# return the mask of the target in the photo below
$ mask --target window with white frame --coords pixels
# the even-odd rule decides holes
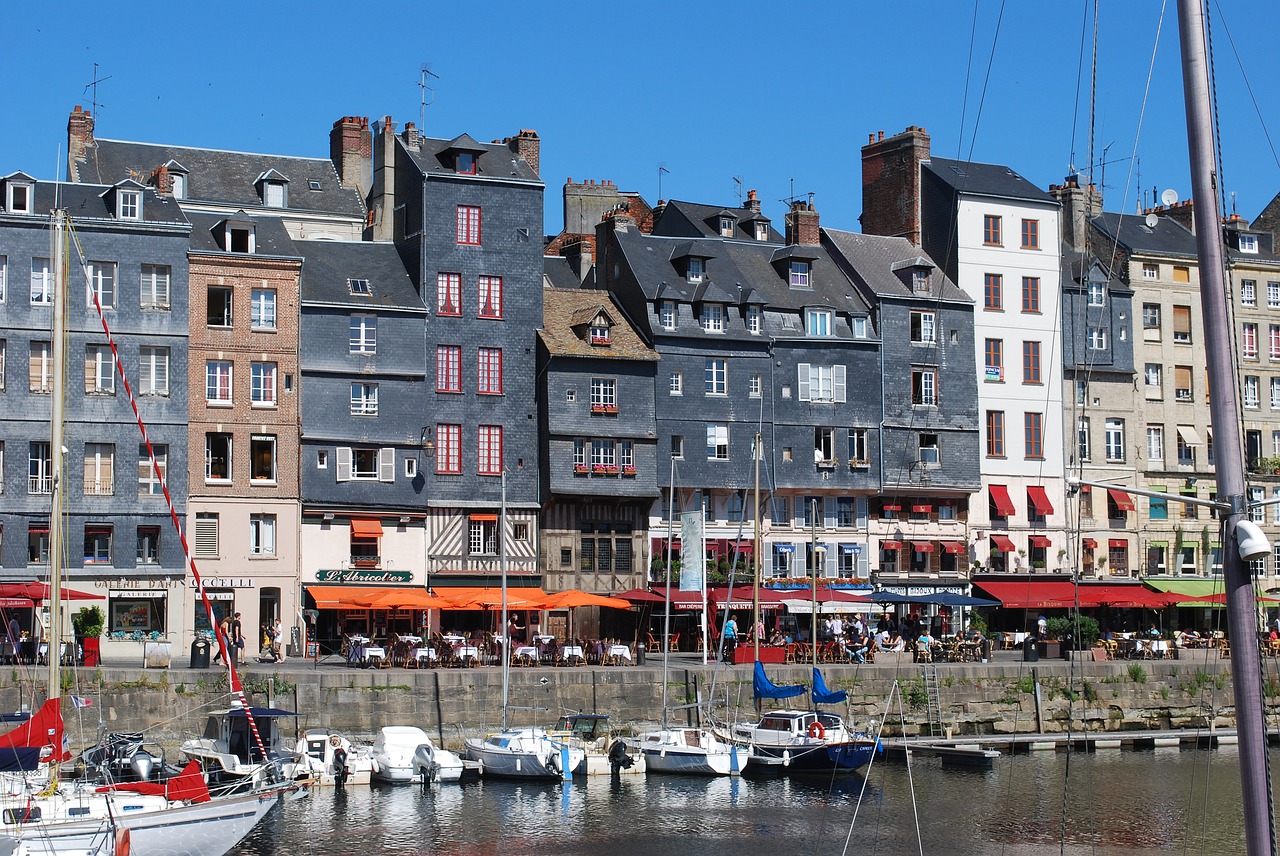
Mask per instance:
[[[1243,359],[1258,359],[1258,325],[1255,323],[1245,323],[1242,325],[1241,338],[1241,354]]]
[[[1124,436],[1124,420],[1111,418],[1106,420],[1104,437],[1106,458],[1109,461],[1125,461]]]
[[[708,395],[727,395],[727,361],[723,359],[706,359],[704,367],[704,392]]]
[[[729,460],[729,426],[724,424],[717,424],[707,423],[707,459],[712,460]]]
[[[935,466],[940,464],[940,448],[938,435],[933,433],[920,433],[918,437],[918,461],[924,465]]]
[[[13,214],[30,214],[34,212],[34,184],[25,181],[11,180],[6,183],[6,212]]]
[[[708,303],[702,306],[701,318],[703,331],[709,333],[724,333],[725,308],[722,304]]]
[[[119,219],[138,220],[142,218],[142,192],[138,190],[117,189],[117,216]]]
[[[1249,512],[1249,520],[1254,523],[1261,524],[1265,523],[1266,510],[1264,506],[1257,506],[1256,503],[1262,502],[1265,498],[1265,489],[1260,487],[1249,487],[1249,494],[1250,505]]]
[[[155,459],[154,467],[145,444],[139,444],[138,451],[138,497],[154,497],[163,495],[162,483],[167,471],[168,446],[163,444],[151,444]]]
[[[52,493],[52,460],[49,442],[35,441],[29,443],[29,458],[28,493],[32,495],[46,495]]]
[[[848,433],[848,458],[850,465],[864,465],[869,463],[868,438],[867,428],[849,428]]]
[[[723,216],[719,218],[719,233],[721,237],[730,238],[734,237],[735,220],[731,217]]]
[[[769,237],[769,228],[768,224],[762,221],[756,221],[754,229],[754,233],[756,241],[767,241]]]
[[[762,314],[760,306],[751,305],[746,308],[745,313],[745,324],[748,333],[755,335],[760,334],[762,330]]]
[[[377,320],[376,316],[363,314],[351,314],[349,324],[349,352],[355,354],[376,354],[376,342]]]
[[[1077,436],[1077,450],[1080,461],[1091,461],[1091,447],[1090,420],[1086,417],[1082,417],[1078,419]]]
[[[810,285],[810,262],[803,260],[791,260],[789,264],[789,285],[795,287],[808,288]]]
[[[591,403],[593,411],[600,412],[617,412],[617,380],[613,378],[592,377],[591,382]]]
[[[591,463],[594,471],[599,471],[603,468],[610,469],[617,466],[615,441],[607,439],[592,439],[591,444]]]
[[[1256,376],[1244,376],[1243,399],[1243,406],[1246,408],[1258,408],[1260,404],[1260,389],[1259,378]]]
[[[807,335],[813,337],[826,337],[832,335],[832,311],[823,309],[807,309],[805,313],[806,329]]]
[[[672,395],[682,395],[683,389],[683,374],[679,371],[672,371],[669,375],[669,393]]]
[[[1272,410],[1280,410],[1280,377],[1270,377],[1270,406]]]
[[[30,304],[35,305],[52,305],[53,299],[53,279],[49,258],[32,258],[31,266],[30,287]]]
[[[677,317],[675,301],[664,300],[659,302],[659,317],[661,327],[665,330],[672,330],[676,329]]]
[[[910,338],[913,343],[922,344],[934,344],[936,340],[935,325],[936,316],[934,312],[928,311],[911,311],[910,316]]]
[[[686,275],[687,281],[691,283],[701,283],[705,277],[705,260],[698,257],[691,257],[687,260]]]
[[[1256,281],[1249,279],[1241,280],[1240,287],[1240,291],[1241,305],[1247,307],[1256,307],[1257,303],[1256,290]]]
[[[84,371],[85,393],[92,395],[114,395],[115,391],[114,378],[114,364],[109,346],[105,345],[86,345]]]
[[[5,379],[6,375],[7,359],[7,340],[0,338],[0,392],[6,388],[6,383]],[[0,482],[3,482],[3,478],[0,476]],[[0,487],[1,492],[3,487]]]
[[[1087,333],[1088,348],[1091,350],[1105,350],[1107,347],[1107,328],[1100,326],[1089,326]]]
[[[912,368],[911,383],[912,404],[918,406],[937,406],[937,370],[933,368]]]
[[[159,565],[159,550],[160,526],[139,526],[136,531],[137,535],[137,551],[136,558],[138,566],[149,565]]]
[[[277,377],[278,367],[276,362],[256,362],[251,362],[251,398],[252,406],[265,407],[274,407],[277,403]]]
[[[251,327],[256,330],[275,330],[277,325],[276,310],[276,302],[277,294],[275,289],[263,288],[254,288],[251,294]]]
[[[0,303],[5,303],[7,296],[7,280],[8,264],[6,255],[0,254]]]
[[[250,479],[256,483],[275,483],[277,479],[277,438],[273,435],[261,435],[255,434],[250,437]]]
[[[85,496],[109,496],[114,494],[114,445],[107,443],[85,443],[83,488]]]
[[[586,449],[586,441],[581,438],[574,438],[572,447],[573,461],[574,469],[582,469],[587,466]]]
[[[801,362],[798,366],[798,400],[803,401],[831,403],[844,403],[846,399],[846,367],[842,365],[818,365]]]
[[[1148,390],[1158,392],[1162,387],[1162,365],[1154,363],[1147,363],[1144,368],[1144,383]]]
[[[1142,268],[1142,278],[1145,280],[1156,280],[1159,276],[1159,268],[1158,264],[1143,263]]]
[[[250,555],[259,556],[271,556],[276,554],[276,514],[251,514],[249,520],[249,527]]]
[[[233,291],[230,287],[220,286],[208,286],[206,290],[206,327],[228,328],[233,325]]]
[[[228,405],[232,403],[232,383],[233,365],[231,361],[221,360],[208,360],[206,364],[206,403],[211,404]]]
[[[140,305],[142,309],[157,310],[166,310],[170,308],[171,269],[168,265],[148,264],[141,264],[140,294]]]
[[[139,352],[139,364],[138,391],[141,396],[167,396],[169,392],[169,347],[141,346]]]
[[[759,373],[751,373],[748,378],[748,393],[750,398],[759,398],[762,394],[762,375]]]
[[[86,293],[86,304],[88,308],[93,309],[95,304],[95,297],[99,306],[104,309],[114,308],[116,292],[115,286],[116,276],[116,266],[114,262],[96,261],[89,261],[87,267],[88,279]]]
[[[1270,324],[1268,331],[1268,353],[1270,361],[1280,361],[1280,325],[1274,324]]]
[[[1090,281],[1087,286],[1087,305],[1091,307],[1100,307],[1105,305],[1106,288],[1105,283],[1094,281]]]
[[[1147,457],[1150,462],[1157,463],[1163,463],[1164,457],[1164,439],[1163,426],[1159,425],[1152,425],[1147,427]]]
[[[472,515],[469,520],[468,552],[472,555],[498,555],[498,522],[495,515]]]
[[[395,481],[395,447],[345,447],[339,446],[336,450],[335,478],[337,482],[353,481],[376,481],[391,483]]]
[[[1267,286],[1267,300],[1268,308],[1280,308],[1280,281],[1268,281]]]
[[[378,416],[378,384],[372,383],[355,382],[350,384],[350,414],[358,416]]]
[[[837,462],[836,441],[836,434],[835,429],[826,427],[815,427],[815,463],[826,465],[833,465]]]
[[[867,336],[867,318],[863,317],[857,317],[852,319],[852,328],[854,337],[858,339],[865,339]]]
[[[621,440],[618,444],[618,462],[624,473],[629,471],[634,473],[635,468],[634,445],[634,441],[630,440]]]

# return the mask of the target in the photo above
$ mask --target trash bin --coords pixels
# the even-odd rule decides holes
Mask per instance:
[[[989,662],[992,656],[993,644],[991,638],[984,638],[981,643],[981,661],[984,663]]]
[[[1023,643],[1023,658],[1024,662],[1037,662],[1039,658],[1039,654],[1037,646],[1037,640],[1034,635],[1028,635]]]
[[[197,639],[191,644],[190,664],[190,668],[195,669],[206,669],[210,668],[210,644],[208,640],[202,637]]]
[[[646,645],[640,642],[638,642],[635,647],[636,657],[636,665],[645,665]]]

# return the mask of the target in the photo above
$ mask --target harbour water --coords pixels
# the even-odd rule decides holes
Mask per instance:
[[[458,856],[501,853],[505,856],[662,856],[697,853],[701,856],[774,856],[781,852],[899,856],[911,854],[1088,854],[1100,856],[1243,851],[1236,750],[1226,747],[1212,751],[1113,751],[1004,757],[989,771],[943,769],[938,759],[916,759],[910,764],[876,761],[867,773],[835,780],[763,779],[691,779],[629,775],[612,784],[607,777],[569,785],[480,781],[460,786],[350,788],[343,793],[325,789],[276,809],[233,853],[237,856],[273,856],[395,853]]]

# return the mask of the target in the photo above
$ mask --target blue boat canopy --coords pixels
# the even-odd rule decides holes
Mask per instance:
[[[758,699],[783,699],[795,697],[804,693],[805,689],[802,685],[778,686],[772,683],[765,673],[763,665],[760,661],[756,661],[754,667],[753,685],[754,697]]]
[[[847,700],[847,692],[843,690],[833,691],[827,687],[820,671],[814,667],[813,672],[813,683],[811,692],[812,700],[815,705],[824,704],[838,704]]]

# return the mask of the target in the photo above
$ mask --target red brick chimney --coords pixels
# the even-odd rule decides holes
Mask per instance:
[[[786,245],[803,245],[816,246],[820,244],[820,224],[819,215],[813,206],[812,195],[808,201],[794,201],[785,217]]]
[[[540,140],[536,130],[522,129],[516,136],[505,138],[502,142],[507,145],[511,151],[526,162],[536,174],[540,176]]]
[[[918,246],[921,241],[920,206],[921,186],[920,164],[930,158],[930,137],[923,127],[909,126],[905,131],[886,139],[883,131],[869,137],[868,144],[862,148],[863,211],[860,220],[863,233],[906,238]]]
[[[88,111],[83,111],[80,105],[76,105],[69,117],[67,130],[68,134],[68,152],[69,174],[73,181],[77,179],[76,162],[84,160],[86,148],[94,144],[94,119]]]
[[[167,196],[172,193],[172,178],[167,166],[161,165],[154,170],[152,176],[152,184],[155,188],[158,195]]]
[[[1180,224],[1193,233],[1195,233],[1194,214],[1194,204],[1192,199],[1187,199],[1167,207],[1162,205],[1144,210],[1143,214],[1154,213],[1162,217],[1166,217]]]
[[[757,191],[751,188],[748,192],[745,204],[745,208],[756,214],[760,213],[761,209],[761,204],[758,198]]]
[[[367,117],[346,116],[334,122],[330,135],[330,156],[343,187],[358,188],[363,196],[369,192],[372,178],[372,138]]]

